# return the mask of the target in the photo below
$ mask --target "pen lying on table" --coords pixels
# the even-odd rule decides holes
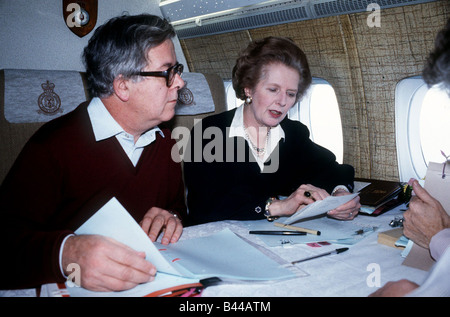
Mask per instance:
[[[302,262],[313,259],[329,255],[334,254],[338,254],[344,252],[348,250],[348,248],[339,248],[332,251],[324,253],[314,256],[309,257],[299,260],[291,262],[291,264],[294,264]]]
[[[321,235],[321,233],[320,231],[304,228],[299,227],[290,225],[288,225],[281,223],[274,223],[275,226],[284,228],[301,232],[303,232],[316,235]]]
[[[292,231],[249,231],[249,234],[253,234],[270,235],[306,235],[306,232]]]

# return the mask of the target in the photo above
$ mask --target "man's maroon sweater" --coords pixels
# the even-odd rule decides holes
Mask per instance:
[[[96,142],[87,111],[87,102],[72,112],[42,126],[25,146],[0,188],[0,209],[2,224],[0,239],[2,258],[0,266],[0,288],[5,289],[34,287],[44,283],[64,281],[59,264],[60,247],[64,237],[73,232],[97,210],[112,197],[116,197],[138,223],[150,208],[154,206],[177,212],[182,218],[186,213],[181,166],[171,159],[171,149],[175,145],[169,130],[163,130],[164,138],[156,132],[156,140],[145,148],[135,168],[115,137]]]

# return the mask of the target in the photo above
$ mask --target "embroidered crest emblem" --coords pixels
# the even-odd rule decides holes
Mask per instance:
[[[62,112],[61,108],[61,102],[60,98],[53,90],[55,87],[55,83],[50,83],[47,79],[46,83],[40,84],[44,91],[38,98],[38,105],[40,109],[37,113],[42,113],[46,115],[53,115],[58,112]]]
[[[185,106],[195,105],[194,95],[193,94],[189,88],[187,88],[188,81],[185,81],[185,86],[181,89],[178,92],[178,101],[180,105]]]

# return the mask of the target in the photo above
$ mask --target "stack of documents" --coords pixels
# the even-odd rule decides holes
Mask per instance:
[[[167,246],[157,243],[153,243],[117,199],[113,198],[76,231],[76,234],[97,234],[112,238],[138,251],[144,251],[147,259],[155,265],[158,271],[154,281],[140,285],[128,291],[107,293],[90,291],[80,287],[66,287],[70,297],[81,296],[144,296],[156,291],[177,285],[194,284],[205,278],[215,277],[234,280],[262,281],[287,279],[296,277],[294,273],[271,259],[227,229],[210,236],[181,241]]]

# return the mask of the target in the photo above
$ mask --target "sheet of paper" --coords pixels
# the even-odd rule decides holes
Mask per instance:
[[[370,182],[354,181],[354,191],[355,193],[359,192],[366,187],[372,184]]]
[[[355,194],[339,196],[329,196],[322,200],[317,201],[299,210],[294,214],[283,222],[285,224],[291,224],[306,218],[317,216],[323,214],[340,206],[346,203],[351,200],[359,194],[355,192]]]
[[[212,277],[220,277],[233,279],[254,280],[270,280],[288,278],[296,276],[289,270],[284,268],[238,237],[228,229],[210,236],[180,241],[175,244],[165,245],[151,241],[132,217],[116,198],[113,198],[84,223],[80,228],[76,230],[76,234],[97,234],[109,237],[127,245],[136,250],[145,252],[148,260],[156,266],[159,272],[197,279]]]
[[[434,198],[438,200],[450,216],[450,195],[449,197],[450,189],[450,163],[445,164],[445,170],[443,170],[444,164],[440,163],[429,162],[428,168],[426,174],[424,187]],[[443,172],[446,174],[446,177],[442,178]]]
[[[434,259],[430,256],[430,250],[415,244],[410,239],[411,243],[411,247],[405,259],[402,264],[408,266],[416,268],[427,271],[436,263]]]
[[[197,283],[200,281],[197,279],[187,278],[158,272],[154,280],[150,282],[138,285],[132,289],[123,291],[115,292],[97,292],[88,290],[80,287],[70,286],[66,286],[69,293],[71,297],[141,297],[146,296],[154,292],[158,291],[162,289],[166,289],[177,286]]]
[[[74,232],[77,234],[97,234],[112,238],[136,250],[145,252],[147,260],[154,264],[158,271],[170,274],[180,275],[178,271],[172,267],[170,263],[162,256],[156,247],[144,232],[138,224],[116,198],[113,198],[101,208],[79,228]]]
[[[175,244],[161,247],[161,252],[179,271],[183,271],[188,276],[194,277],[199,279],[214,276],[227,279],[240,280],[276,280],[296,277],[293,272],[283,267],[241,239],[229,229],[224,230],[209,236],[181,241]]]

